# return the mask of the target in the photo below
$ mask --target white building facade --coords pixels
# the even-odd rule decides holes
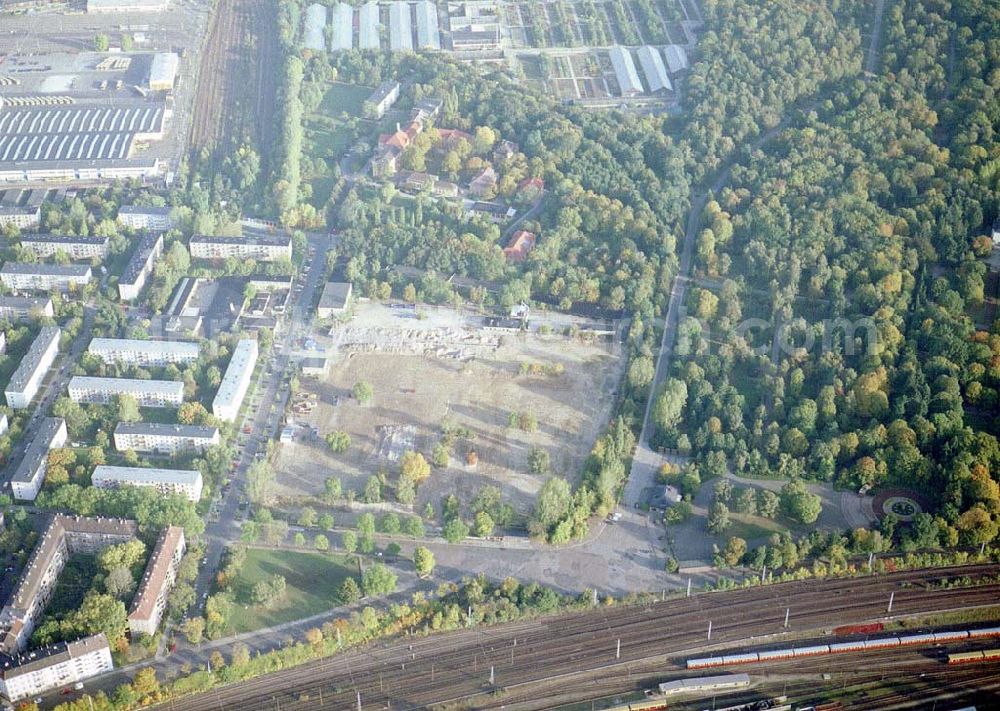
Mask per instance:
[[[202,451],[221,442],[219,428],[190,425],[177,425],[158,423],[129,423],[121,422],[115,427],[114,440],[116,450],[123,452],[131,449],[136,452],[166,454],[172,455],[187,451]]]
[[[104,632],[72,642],[58,644],[46,649],[17,657],[0,668],[0,695],[13,703],[61,687],[73,684],[110,671],[114,668],[109,645]]]
[[[170,208],[164,207],[123,206],[119,209],[117,220],[122,226],[130,229],[163,232],[170,230],[176,225],[170,215]]]
[[[42,486],[47,472],[48,454],[51,449],[62,447],[68,439],[66,424],[62,418],[49,418],[43,419],[37,433],[28,447],[22,460],[11,479],[11,487],[16,500],[33,501],[37,496]]]
[[[57,265],[7,262],[0,270],[0,282],[10,289],[17,291],[68,291],[85,287],[92,277],[91,267],[84,265]]]
[[[203,481],[201,473],[196,470],[180,470],[99,465],[95,468],[91,480],[93,486],[106,489],[124,486],[149,487],[162,494],[176,494],[184,496],[193,502],[199,501],[202,493]]]
[[[176,581],[177,571],[186,549],[183,527],[168,526],[160,535],[155,545],[144,572],[143,578],[135,595],[127,618],[129,630],[133,637],[139,634],[154,635],[163,617],[169,593]]]
[[[275,261],[292,258],[292,243],[290,237],[251,238],[233,237],[222,237],[195,235],[190,240],[190,253],[192,258],[201,259],[226,259],[231,257],[261,261]]]
[[[0,296],[0,318],[5,318],[15,321],[23,321],[37,316],[54,317],[54,308],[50,298],[7,296]]]
[[[255,340],[245,339],[239,341],[228,366],[213,403],[213,414],[223,420],[228,421],[235,421],[241,405],[249,387],[258,355],[258,345]]]
[[[87,351],[107,363],[118,363],[142,366],[164,366],[170,364],[187,364],[197,361],[200,350],[198,344],[185,341],[157,341],[134,339],[93,338]]]
[[[51,257],[61,252],[73,260],[104,259],[108,253],[109,241],[108,237],[84,237],[53,235],[34,234],[21,236],[20,243],[22,248],[40,258],[46,258]]]
[[[74,376],[70,381],[68,390],[70,399],[79,403],[108,404],[118,395],[131,395],[141,407],[168,408],[178,407],[182,404],[184,395],[184,383],[179,381],[151,380]]]
[[[57,357],[61,328],[54,326],[46,326],[42,328],[10,379],[5,391],[7,404],[14,409],[23,409],[28,407],[38,391],[49,369]]]

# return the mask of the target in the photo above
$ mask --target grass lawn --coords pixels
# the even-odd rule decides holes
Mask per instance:
[[[319,208],[325,205],[330,196],[336,180],[330,176],[316,176],[308,180],[311,185],[313,190],[311,204]]]
[[[234,586],[236,600],[230,619],[230,633],[238,633],[250,631],[317,614],[342,604],[337,593],[343,580],[353,575],[360,583],[358,560],[340,556],[322,555],[318,553],[282,550],[248,549],[246,561]],[[268,579],[275,574],[282,575],[287,584],[285,596],[268,608],[248,603],[250,592],[257,582]]]
[[[317,113],[339,117],[343,111],[353,116],[360,116],[362,112],[362,106],[364,102],[373,92],[373,88],[361,85],[338,83],[332,83],[324,96]]]
[[[305,149],[310,156],[336,159],[343,155],[351,145],[352,141],[351,131],[341,122],[334,119],[332,123],[315,121],[307,118],[305,125],[306,130],[305,137]]]
[[[773,533],[787,531],[787,527],[777,521],[755,516],[730,512],[730,525],[726,530],[721,538],[726,539],[733,536],[741,538],[749,542],[757,539],[769,537]]]

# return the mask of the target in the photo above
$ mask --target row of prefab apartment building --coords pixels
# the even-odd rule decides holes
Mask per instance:
[[[120,395],[130,395],[141,407],[176,408],[184,402],[184,385],[181,381],[74,376],[68,384],[68,395],[73,402],[104,404],[112,402]],[[219,442],[219,430],[213,427],[147,423],[118,423],[114,435],[116,450],[173,454],[185,450],[202,450]],[[88,351],[105,362],[145,366],[161,366],[195,361],[199,354],[199,344],[187,342],[94,338]],[[55,326],[42,327],[5,389],[6,403],[14,409],[27,408],[35,397],[57,356],[61,330]],[[93,486],[112,487],[124,485],[153,487],[160,492],[182,494],[194,502],[200,499],[203,482],[199,471],[108,466],[102,465],[95,469],[92,478]],[[66,444],[67,432],[63,418],[45,418],[10,481],[14,497],[20,500],[35,500],[46,477],[49,450]],[[258,356],[257,340],[243,339],[237,343],[212,404],[212,414],[224,421],[235,421],[249,387]],[[7,427],[6,416],[0,415],[0,432]]]
[[[168,208],[122,207],[117,218],[121,226],[144,231],[118,281],[119,298],[128,301],[138,298],[163,250],[162,232],[173,227]],[[292,258],[292,242],[290,236],[274,234],[249,237],[231,237],[196,235],[190,239],[189,248],[192,258],[214,260],[232,258],[271,262]],[[94,276],[90,265],[63,265],[38,263],[6,262],[0,270],[0,283],[14,291],[68,291],[85,287]],[[42,234],[24,234],[19,239],[22,248],[43,259],[62,252],[72,260],[92,261],[105,258],[108,251],[108,238]],[[11,223],[22,230],[29,230],[39,225],[39,207],[26,208],[0,208],[0,227]]]
[[[109,641],[103,632],[77,640],[29,650],[30,638],[53,594],[59,577],[70,557],[77,554],[95,554],[107,547],[137,539],[137,523],[131,520],[55,515],[38,541],[6,605],[0,608],[0,698],[13,703],[53,689],[80,682],[113,669]],[[133,636],[154,634],[160,625],[186,546],[183,528],[168,525],[158,537],[130,606],[127,618],[128,632]],[[0,513],[0,529],[3,525],[3,517]]]

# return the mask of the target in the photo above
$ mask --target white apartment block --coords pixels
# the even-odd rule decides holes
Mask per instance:
[[[225,259],[231,257],[261,261],[274,261],[292,258],[292,242],[290,237],[273,236],[269,237],[257,236],[251,238],[241,237],[223,237],[196,235],[190,239],[190,253],[192,258],[203,259]]]
[[[133,253],[120,279],[118,285],[120,298],[125,301],[137,299],[153,270],[155,260],[159,258],[163,250],[163,238],[162,234],[147,233],[140,241]]]
[[[29,444],[23,457],[11,479],[11,485],[15,499],[32,501],[37,497],[46,476],[49,450],[64,446],[68,438],[65,421],[61,418],[46,417],[42,420],[37,433]]]
[[[91,480],[93,486],[104,489],[125,486],[150,487],[162,494],[176,494],[184,496],[193,502],[199,502],[202,493],[203,481],[201,473],[196,470],[180,470],[99,465],[95,468]]]
[[[199,356],[199,347],[197,343],[182,341],[158,341],[129,339],[93,338],[88,349],[89,353],[98,357],[105,363],[118,363],[142,366],[164,366],[170,364],[185,364],[195,362]]]
[[[54,317],[54,308],[50,298],[23,297],[17,296],[0,296],[0,318],[5,318],[15,321],[25,321],[37,316]]]
[[[51,257],[61,252],[73,260],[103,259],[108,255],[109,237],[85,237],[44,234],[22,235],[20,242],[22,248],[40,258],[46,258]]]
[[[226,421],[235,421],[242,403],[250,384],[258,353],[258,345],[256,340],[243,339],[238,342],[212,405],[214,415]]]
[[[12,658],[0,665],[0,696],[12,703],[36,696],[50,690],[70,685],[107,672],[114,668],[109,645],[103,632],[71,642],[61,643]]]
[[[221,442],[219,428],[191,425],[179,425],[156,423],[133,423],[119,422],[114,432],[115,449],[120,452],[131,450],[137,452],[173,455],[184,451],[202,451]]]
[[[6,402],[13,409],[23,409],[28,407],[38,391],[49,369],[57,356],[61,329],[55,326],[46,326],[41,328],[40,332],[22,359],[20,364],[11,377],[5,391]]]
[[[84,288],[92,277],[92,269],[86,265],[60,265],[6,262],[0,270],[0,280],[7,288],[17,291],[67,291]]]
[[[138,404],[143,407],[166,408],[178,407],[182,404],[184,395],[184,385],[181,381],[147,380],[120,378],[109,378],[82,376],[74,376],[70,381],[68,389],[69,396],[74,402],[108,404],[118,395],[130,395],[135,398]]]
[[[71,556],[77,554],[94,554],[109,546],[129,541],[136,537],[137,525],[135,521],[122,519],[81,517],[57,514],[52,519],[35,546],[7,603],[0,611],[0,656],[16,657],[27,649],[31,635],[53,594],[60,574]]]
[[[118,222],[124,227],[135,230],[142,230],[164,232],[173,228],[175,224],[170,215],[171,208],[165,207],[122,206],[119,210],[117,218]]]
[[[184,555],[186,546],[183,528],[176,526],[168,526],[160,535],[147,564],[137,592],[133,599],[128,616],[128,628],[133,637],[139,634],[154,635],[162,619],[170,591],[176,581],[178,567]]]
[[[24,208],[0,206],[0,228],[9,224],[22,229],[27,229],[35,227],[40,223],[40,208],[36,207],[24,207]]]

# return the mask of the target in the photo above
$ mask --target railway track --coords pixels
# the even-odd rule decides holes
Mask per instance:
[[[601,609],[506,627],[483,628],[385,643],[263,677],[201,696],[175,701],[168,707],[179,711],[209,708],[252,710],[276,709],[355,708],[359,692],[365,707],[422,708],[436,704],[536,708],[540,690],[553,684],[584,687],[596,677],[608,680],[652,667],[663,673],[681,669],[673,662],[716,644],[727,646],[764,644],[769,636],[782,634],[786,606],[791,608],[790,631],[821,630],[839,624],[885,616],[889,593],[894,593],[893,614],[912,614],[994,604],[1000,594],[1000,583],[946,590],[933,587],[933,583],[953,575],[993,576],[997,566],[970,566],[930,571],[913,571],[869,578],[789,583],[726,593],[711,593],[638,607]],[[706,639],[709,619],[714,623],[711,642]],[[619,659],[615,655],[618,638],[623,640]]]
[[[214,12],[203,56],[189,143],[194,150],[225,148],[246,137],[256,142],[258,147],[266,145],[272,132],[274,95],[279,68],[276,4],[267,0],[219,0]]]

